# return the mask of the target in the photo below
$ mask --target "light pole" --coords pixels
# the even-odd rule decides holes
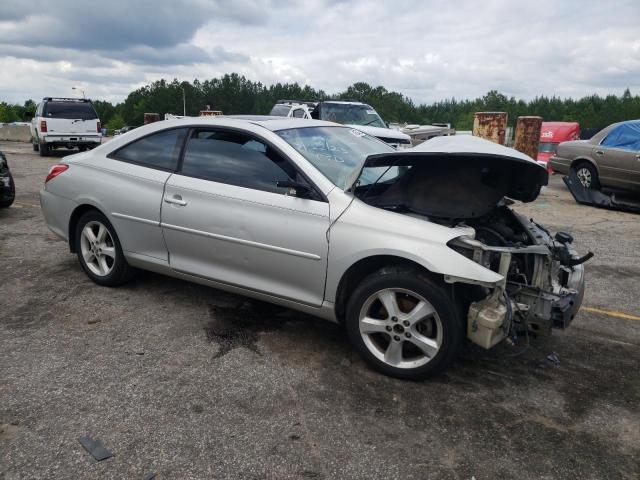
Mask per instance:
[[[77,87],[72,87],[72,90],[79,90],[81,93],[82,91],[83,99],[86,99],[84,90],[81,89]]]
[[[186,97],[185,90],[183,86],[179,87],[182,89],[183,97],[183,116],[186,116]]]

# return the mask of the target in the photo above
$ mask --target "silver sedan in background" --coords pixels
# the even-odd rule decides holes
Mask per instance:
[[[130,131],[89,152],[72,155],[52,167],[41,193],[42,210],[49,228],[68,242],[87,275],[99,285],[116,286],[131,278],[136,269],[144,269],[254,297],[345,324],[348,337],[369,365],[386,374],[407,379],[423,378],[447,368],[466,338],[488,349],[509,336],[550,333],[552,327],[566,327],[576,314],[582,298],[584,277],[582,261],[571,248],[571,235],[559,232],[553,239],[547,230],[510,210],[504,196],[531,202],[548,180],[546,170],[533,160],[513,150],[473,138],[440,137],[407,151],[398,151],[356,129],[321,121],[263,117],[202,117],[162,121]]]

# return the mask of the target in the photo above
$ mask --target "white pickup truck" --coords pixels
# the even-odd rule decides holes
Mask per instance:
[[[357,129],[365,133],[378,138],[396,149],[411,147],[411,138],[406,134],[394,129],[390,129],[375,110],[369,105],[360,102],[350,101],[339,101],[335,100],[315,102],[292,100],[279,100],[271,110],[270,115],[300,118],[325,120],[343,124]]]
[[[77,147],[81,152],[99,146],[102,138],[101,129],[101,123],[90,100],[74,98],[61,98],[45,97],[38,106],[34,117],[31,123],[31,137],[34,151],[39,151],[41,156],[47,156],[53,149],[63,147],[70,149]]]

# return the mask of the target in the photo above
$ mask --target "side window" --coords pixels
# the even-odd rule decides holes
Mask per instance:
[[[146,136],[123,147],[118,150],[113,154],[113,158],[154,168],[166,170],[176,170],[180,153],[187,130],[186,128],[180,128],[160,132]]]
[[[277,182],[290,180],[302,183],[307,183],[290,163],[277,152],[267,145],[245,134],[229,131],[195,130],[188,141],[184,156],[181,173],[185,175],[237,186],[279,193],[285,193],[288,189],[276,187]]]
[[[293,117],[298,118],[305,118],[305,113],[304,109],[300,108],[296,109],[295,109],[293,113]]]
[[[634,151],[640,151],[640,122],[630,122],[621,125],[612,130],[602,142],[601,145],[608,147]]]

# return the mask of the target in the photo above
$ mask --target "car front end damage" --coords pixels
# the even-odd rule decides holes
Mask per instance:
[[[465,234],[448,241],[447,246],[469,260],[497,274],[499,280],[488,282],[471,273],[464,278],[447,272],[448,267],[442,264],[438,271],[443,274],[445,282],[453,284],[459,307],[467,319],[467,337],[484,348],[490,348],[506,338],[532,334],[548,335],[553,327],[566,328],[578,312],[584,293],[584,262],[591,258],[592,252],[580,257],[572,247],[573,239],[568,233],[559,232],[552,236],[544,227],[512,210],[515,199],[525,203],[534,201],[548,181],[548,171],[528,156],[509,148],[474,137],[453,137],[436,137],[409,150],[369,156],[353,189],[356,196],[370,205],[451,228],[470,227],[472,234]],[[366,184],[363,180],[375,176],[387,181]]]
[[[584,292],[584,262],[592,257],[592,253],[579,257],[572,247],[573,238],[568,233],[558,232],[553,239],[548,231],[534,222],[506,209],[522,227],[528,238],[526,242],[509,246],[499,245],[490,245],[469,236],[461,236],[448,243],[450,247],[475,262],[500,274],[504,280],[493,285],[477,284],[469,303],[467,318],[467,337],[473,342],[488,349],[506,338],[532,334],[539,335],[550,335],[552,327],[564,329],[569,326],[581,304]],[[472,284],[471,280],[445,276],[446,282]]]

